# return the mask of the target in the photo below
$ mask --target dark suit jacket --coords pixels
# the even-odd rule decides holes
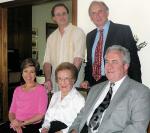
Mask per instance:
[[[130,27],[126,25],[116,24],[112,22],[110,22],[110,25],[107,36],[104,51],[104,57],[107,48],[112,45],[120,45],[127,48],[129,50],[131,57],[131,61],[128,74],[129,76],[130,77],[135,80],[141,82],[141,67],[139,59],[137,52],[136,42],[135,41],[132,34]],[[85,80],[89,81],[90,85],[92,85],[97,84],[93,81],[95,81],[92,76],[92,49],[96,35],[97,30],[95,28],[94,30],[88,33],[87,36],[86,40],[87,50],[87,61],[85,69]]]
[[[111,101],[110,104],[106,110],[99,128],[98,133],[146,133],[147,128],[150,120],[150,92],[149,88],[140,83],[135,81],[131,79],[127,76],[121,84]],[[69,129],[70,132],[72,129],[76,129],[78,133],[80,133],[86,122],[94,106],[108,83],[108,81],[105,82],[101,83],[100,83],[94,86],[90,90],[86,100],[85,106],[83,107]]]

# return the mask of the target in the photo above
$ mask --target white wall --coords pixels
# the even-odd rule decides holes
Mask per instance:
[[[105,3],[109,6],[110,12],[110,17],[109,17],[113,22],[125,24],[130,25],[134,35],[137,35],[139,39],[139,43],[145,41],[149,44],[147,46],[139,51],[139,55],[141,63],[142,71],[142,76],[143,84],[148,85],[146,86],[150,87],[150,58],[149,60],[150,52],[150,22],[150,7],[149,9],[150,1],[148,0],[144,0],[140,1],[134,0],[104,0]],[[78,16],[77,14],[78,20],[78,26],[82,28],[85,32],[86,33],[93,29],[95,27],[90,20],[88,14],[88,7],[92,0],[78,0]]]

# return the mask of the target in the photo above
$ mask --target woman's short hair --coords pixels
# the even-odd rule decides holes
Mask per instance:
[[[21,71],[22,73],[24,69],[30,66],[36,67],[35,68],[36,75],[39,71],[40,67],[40,66],[37,60],[31,58],[27,58],[24,60],[23,61],[21,65]]]
[[[57,76],[59,71],[65,70],[69,70],[71,72],[72,76],[72,77],[76,82],[78,75],[78,70],[74,64],[68,62],[64,62],[62,63],[56,68],[55,73],[55,79],[57,82]]]
[[[59,3],[55,5],[52,7],[51,14],[53,18],[55,16],[54,12],[56,7],[64,7],[66,9],[67,13],[68,14],[69,14],[69,10],[67,6],[66,5],[62,3]]]
[[[130,57],[130,53],[127,48],[124,47],[120,45],[113,45],[109,47],[108,48],[106,51],[105,58],[106,60],[106,56],[109,52],[114,51],[118,51],[122,53],[123,57],[123,59],[122,59],[124,63],[130,65],[130,59],[131,61]]]

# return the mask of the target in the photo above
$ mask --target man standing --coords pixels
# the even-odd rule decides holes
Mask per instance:
[[[105,74],[104,67],[104,56],[107,48],[112,45],[116,44],[117,45],[121,45],[127,48],[129,51],[131,55],[131,60],[130,67],[128,71],[128,76],[137,81],[141,82],[141,67],[137,51],[136,43],[133,37],[130,27],[126,25],[118,24],[111,22],[113,21],[108,20],[109,13],[109,9],[107,5],[104,2],[100,1],[94,1],[90,4],[89,11],[89,15],[92,21],[96,26],[97,28],[87,34],[86,45],[87,43],[87,61],[85,69],[85,81],[81,85],[82,88],[86,88],[88,87],[104,81],[107,79]],[[99,43],[100,47],[97,47]]]
[[[69,11],[67,7],[63,4],[57,4],[52,8],[51,12],[53,19],[58,25],[58,28],[49,36],[47,40],[47,44],[45,52],[44,61],[44,66],[43,66],[45,77],[45,87],[49,89],[47,90],[51,90],[53,85],[54,91],[58,90],[55,88],[57,88],[55,84],[55,75],[54,73],[56,68],[60,63],[65,62],[70,62],[74,64],[78,69],[79,70],[82,63],[83,57],[84,59],[85,45],[85,35],[81,29],[80,29],[68,22],[68,17]]]
[[[149,88],[138,82],[132,79],[127,76],[128,70],[130,63],[130,55],[129,51],[125,48],[121,46],[117,45],[113,45],[107,49],[105,57],[105,70],[108,81],[103,82],[96,85],[91,88],[87,97],[85,105],[69,129],[70,133],[146,133],[147,131],[148,124],[150,120],[150,92]]]

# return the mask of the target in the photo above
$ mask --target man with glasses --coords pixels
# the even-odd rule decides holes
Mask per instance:
[[[68,22],[68,17],[69,11],[67,7],[63,4],[59,4],[61,3],[57,4],[52,8],[51,13],[53,20],[57,23],[58,27],[52,34],[48,37],[47,42],[44,59],[44,68],[43,66],[45,77],[45,87],[49,89],[48,90],[54,89],[55,92],[56,90],[55,77],[54,72],[57,66],[61,63],[66,61],[74,64],[78,69],[79,70],[81,66],[84,57],[85,45],[85,35],[83,31],[79,28],[75,26]]]

